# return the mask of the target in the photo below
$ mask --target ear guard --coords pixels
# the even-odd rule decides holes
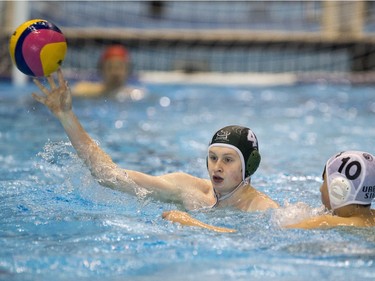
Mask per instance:
[[[349,180],[343,177],[339,176],[333,179],[328,187],[329,196],[332,209],[335,209],[335,207],[340,205],[344,202],[346,202],[351,192],[352,185],[351,184]]]
[[[255,173],[259,166],[261,161],[261,157],[259,151],[257,150],[253,150],[247,160],[246,163],[245,178],[249,177],[253,174]]]

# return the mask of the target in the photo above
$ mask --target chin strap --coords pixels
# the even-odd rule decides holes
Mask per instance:
[[[229,198],[241,187],[247,184],[250,184],[250,177],[247,178],[241,182],[240,182],[238,186],[236,187],[230,192],[222,196],[218,196],[220,195],[218,194],[215,189],[214,192],[215,192],[218,202]]]

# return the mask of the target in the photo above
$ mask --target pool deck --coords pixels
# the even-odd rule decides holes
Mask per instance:
[[[341,73],[316,72],[314,73],[237,73],[239,72],[231,73],[197,72],[190,73],[176,71],[172,72],[139,72],[139,80],[148,83],[158,83],[171,84],[176,83],[199,84],[222,85],[245,86],[245,85],[262,86],[291,85],[301,83],[323,83],[346,84],[375,84],[375,72]]]
[[[228,42],[235,41],[237,42],[280,43],[294,42],[307,43],[346,44],[355,43],[375,43],[375,33],[349,34],[334,34],[318,32],[281,31],[259,30],[259,31],[240,29],[233,30],[231,29],[159,29],[117,28],[67,28],[63,30],[67,38],[74,39],[84,38],[87,39],[105,39],[152,40],[203,41],[208,42],[212,41],[221,42]]]

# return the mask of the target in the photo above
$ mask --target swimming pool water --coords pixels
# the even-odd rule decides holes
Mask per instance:
[[[181,207],[141,196],[137,198],[102,187],[95,182],[77,157],[60,125],[45,108],[32,101],[30,93],[37,90],[32,84],[20,89],[0,83],[0,280],[262,280],[375,280],[375,228],[342,228],[327,230],[285,230],[279,226],[284,223],[295,221],[321,211],[320,194],[321,172],[328,157],[341,150],[352,149],[364,150],[373,153],[375,132],[374,128],[375,106],[372,85],[353,86],[349,84],[332,85],[322,83],[288,86],[261,87],[243,86],[239,87],[178,84],[147,84],[147,97],[138,101],[117,102],[113,100],[74,100],[74,110],[87,130],[113,158],[121,166],[154,174],[159,174],[182,170],[201,177],[207,177],[205,158],[209,137],[220,127],[230,124],[246,125],[254,130],[259,140],[262,162],[252,181],[254,186],[268,194],[283,206],[279,210],[260,213],[245,213],[230,209],[210,210],[191,214],[207,223],[239,229],[235,234],[220,234],[201,229],[182,227],[162,220],[161,215],[163,211]]]

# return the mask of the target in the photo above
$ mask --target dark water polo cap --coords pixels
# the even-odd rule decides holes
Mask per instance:
[[[243,176],[243,180],[249,177],[256,171],[259,166],[261,159],[259,152],[258,141],[256,136],[253,131],[249,128],[240,126],[226,126],[215,133],[209,145],[209,148],[213,146],[229,147],[237,151],[241,159],[242,165]]]

